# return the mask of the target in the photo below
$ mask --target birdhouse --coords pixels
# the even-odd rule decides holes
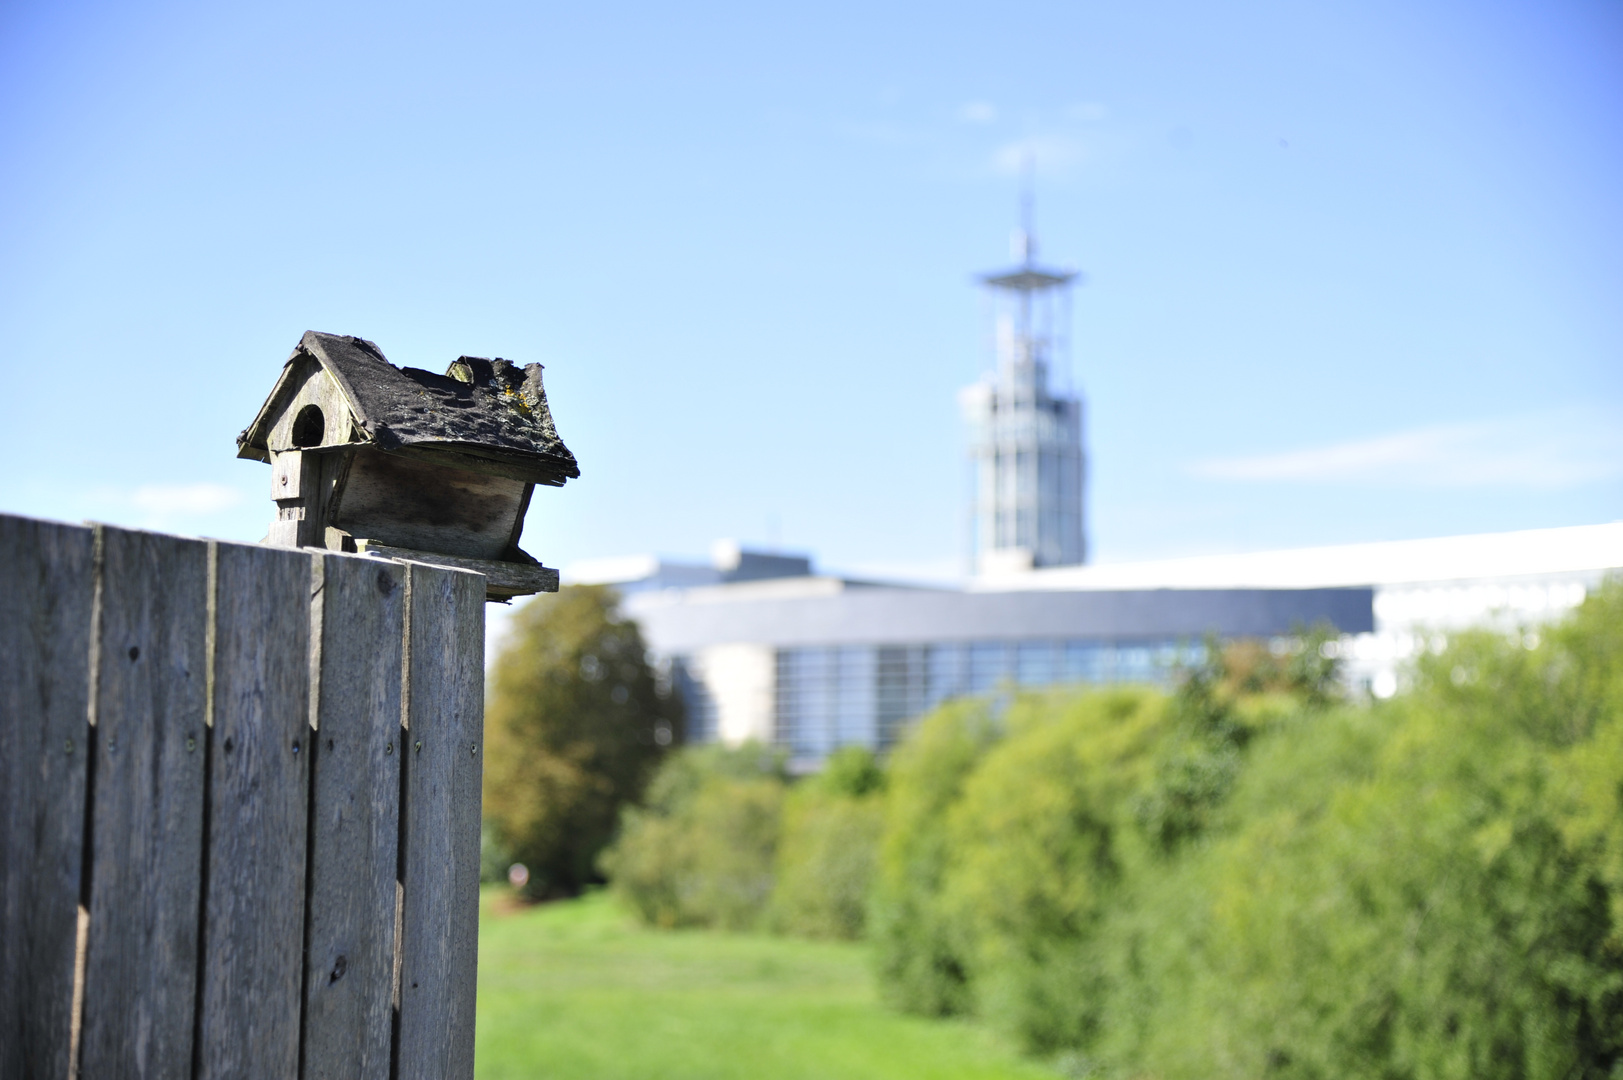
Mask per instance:
[[[265,543],[356,552],[471,569],[487,576],[487,600],[558,590],[558,575],[518,547],[524,519],[535,485],[558,486],[579,475],[577,461],[557,435],[543,389],[541,364],[518,367],[502,359],[458,358],[444,375],[390,364],[375,344],[357,337],[306,332],[252,423],[238,438],[238,456],[270,463],[276,515]]]

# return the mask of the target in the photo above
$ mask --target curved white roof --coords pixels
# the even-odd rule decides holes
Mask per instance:
[[[1383,585],[1623,569],[1623,521],[1607,524],[1209,556],[1199,556],[1146,562],[1051,568],[977,578],[968,585],[974,591],[1262,588],[1298,588]]]

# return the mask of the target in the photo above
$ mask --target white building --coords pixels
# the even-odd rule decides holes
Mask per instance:
[[[1384,698],[1398,688],[1409,661],[1460,628],[1530,631],[1567,613],[1609,574],[1623,572],[1623,522],[1605,525],[1018,572],[977,577],[964,589],[906,587],[813,574],[808,559],[725,550],[710,567],[648,559],[603,561],[568,568],[565,580],[616,584],[658,658],[669,663],[689,702],[691,738],[739,743],[751,739],[783,745],[801,767],[812,767],[837,746],[854,743],[882,749],[892,744],[908,722],[947,698],[1014,687],[1166,681],[1180,664],[1197,657],[1203,637],[1285,639],[1312,625],[1332,625],[1352,689]]]
[[[1373,591],[1373,629],[1344,636],[1341,646],[1349,681],[1379,697],[1389,696],[1398,688],[1405,664],[1427,648],[1441,649],[1450,631],[1481,627],[1508,633],[1536,627],[1565,615],[1609,574],[1623,573],[1623,522],[1598,525],[1322,547],[1051,570],[981,579],[970,586],[979,590],[1244,589],[1368,587]]]

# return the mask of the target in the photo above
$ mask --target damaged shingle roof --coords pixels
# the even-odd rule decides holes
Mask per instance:
[[[374,343],[357,337],[307,332],[289,361],[283,377],[251,426],[238,437],[239,456],[269,461],[267,439],[294,366],[313,358],[335,382],[347,399],[362,444],[536,483],[559,485],[580,475],[576,461],[556,432],[542,385],[542,365],[533,363],[520,368],[505,360],[462,357],[452,364],[446,375],[391,365]]]

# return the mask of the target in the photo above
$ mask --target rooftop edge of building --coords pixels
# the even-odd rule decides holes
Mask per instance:
[[[1276,550],[1236,554],[1194,556],[1150,561],[1032,569],[982,575],[968,581],[966,589],[972,592],[1175,589],[1286,589],[1365,586],[1514,577],[1623,568],[1623,521],[1603,524]]]

